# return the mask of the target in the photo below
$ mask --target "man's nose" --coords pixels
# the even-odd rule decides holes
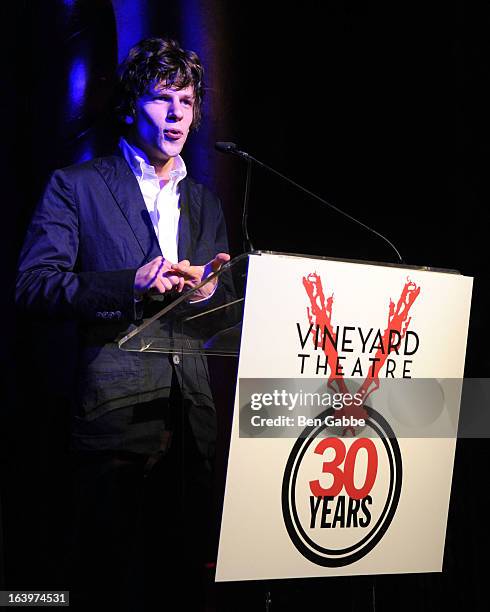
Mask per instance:
[[[182,106],[179,100],[175,100],[174,99],[168,108],[168,118],[174,120],[181,120],[183,117],[183,111]]]

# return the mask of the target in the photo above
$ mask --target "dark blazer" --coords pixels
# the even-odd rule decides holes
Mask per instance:
[[[16,296],[17,306],[32,313],[57,319],[66,318],[76,321],[78,361],[73,396],[77,416],[88,422],[115,409],[148,401],[169,395],[173,367],[178,376],[184,396],[198,410],[205,407],[207,413],[213,406],[206,363],[203,357],[187,357],[176,366],[166,355],[121,351],[116,342],[155,311],[155,304],[146,299],[142,313],[135,309],[133,286],[136,270],[162,253],[135,176],[122,156],[114,155],[95,159],[54,172],[31,221],[19,260]],[[180,184],[179,260],[186,259],[197,265],[205,264],[218,253],[228,251],[225,222],[219,201],[207,188],[186,177]],[[201,411],[194,418],[200,438],[211,439],[215,433]],[[213,300],[222,300],[226,289],[221,282]]]

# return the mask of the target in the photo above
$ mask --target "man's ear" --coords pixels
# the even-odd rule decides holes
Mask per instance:
[[[124,119],[124,122],[128,125],[132,124],[134,122],[134,118],[132,116],[126,115]]]

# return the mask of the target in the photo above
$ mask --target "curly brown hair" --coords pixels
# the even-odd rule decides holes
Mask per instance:
[[[192,51],[184,51],[177,42],[171,39],[149,38],[141,41],[131,48],[126,58],[120,65],[118,70],[115,100],[115,108],[120,120],[124,121],[125,117],[129,116],[134,117],[137,99],[145,94],[153,86],[160,83],[179,89],[192,85],[194,90],[194,108],[191,129],[197,129],[201,121],[204,90],[203,78],[204,70],[198,55]]]

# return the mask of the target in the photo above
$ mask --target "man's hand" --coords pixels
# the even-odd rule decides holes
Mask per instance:
[[[178,275],[184,282],[183,286],[189,290],[193,289],[211,274],[217,272],[226,263],[230,260],[230,255],[226,253],[218,253],[213,260],[202,266],[192,266],[188,260],[184,260],[172,266],[171,270]],[[217,282],[217,277],[206,284],[193,294],[193,301],[209,298],[214,292]]]
[[[154,259],[137,270],[135,277],[134,286],[135,298],[141,297],[145,294],[162,294],[173,290],[180,293],[183,289],[185,281],[184,277],[176,273],[173,269],[173,264],[161,256],[159,256]]]

